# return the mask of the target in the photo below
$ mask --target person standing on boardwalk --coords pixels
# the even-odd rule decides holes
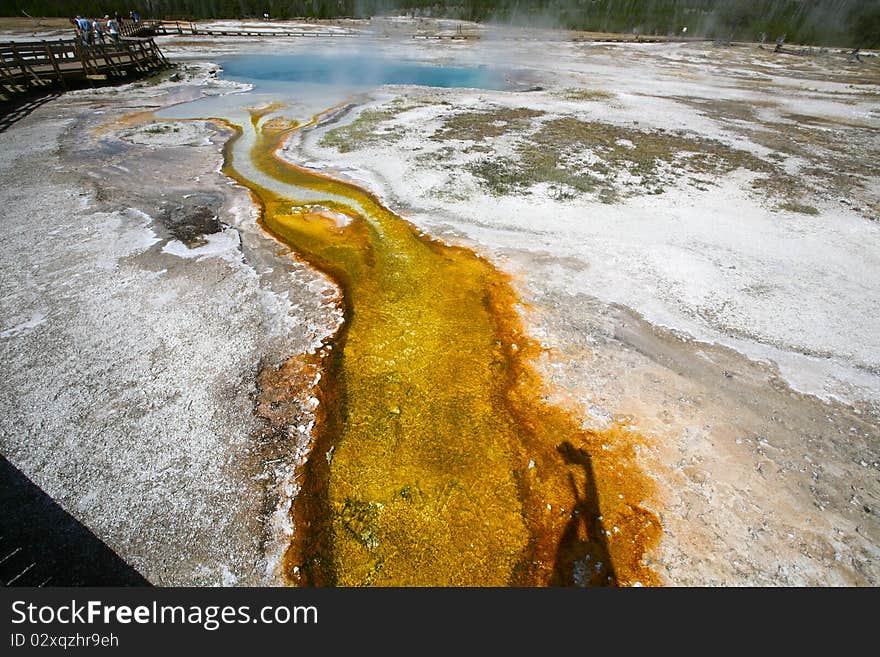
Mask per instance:
[[[783,34],[777,38],[776,42],[776,46],[774,50],[775,53],[781,52],[786,38],[787,34]]]
[[[81,39],[84,46],[88,46],[90,42],[91,27],[89,20],[78,15],[76,17],[77,32]]]
[[[103,46],[105,43],[105,34],[100,22],[97,18],[92,21],[92,30],[97,41],[99,41]]]
[[[116,20],[112,18],[111,19],[109,15],[105,15],[107,29],[113,42],[118,45],[119,43],[119,32]]]

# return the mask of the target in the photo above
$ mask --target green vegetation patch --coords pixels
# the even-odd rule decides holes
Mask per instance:
[[[487,138],[496,138],[512,132],[519,132],[531,128],[532,120],[545,114],[541,111],[524,108],[516,108],[500,107],[486,111],[468,112],[456,114],[446,119],[443,125],[431,138],[436,141],[458,140],[478,142]]]
[[[863,209],[880,200],[876,187],[872,181],[880,176],[880,159],[871,156],[880,146],[877,132],[862,127],[835,125],[831,127],[821,126],[814,116],[813,123],[795,121],[791,114],[792,122],[773,122],[750,128],[729,127],[754,142],[774,151],[769,157],[780,158],[779,154],[804,160],[807,164],[800,167],[796,178],[780,171],[764,180],[756,181],[756,186],[784,195],[791,201],[797,201],[807,192],[823,195],[857,197]]]
[[[831,185],[843,193],[865,183],[852,169],[855,158],[846,157],[853,146],[841,141],[838,131],[794,123],[758,124],[754,104],[724,100],[698,104],[700,111],[719,119],[734,119],[743,122],[736,126],[729,123],[727,127],[774,151],[765,158],[683,130],[649,130],[569,117],[551,118],[539,109],[498,107],[450,114],[429,138],[444,145],[416,156],[417,165],[469,172],[482,188],[494,195],[529,194],[535,185],[546,185],[550,196],[560,201],[587,194],[606,204],[643,194],[660,194],[681,179],[703,192],[733,170],[744,169],[761,174],[751,183],[755,194],[781,202],[776,208],[807,214],[819,212],[807,202],[810,192]],[[410,130],[423,130],[421,126],[390,123],[404,112],[428,104],[424,102],[400,99],[384,106],[363,111],[350,123],[326,132],[320,143],[344,153],[374,145],[396,143]],[[822,172],[823,185],[817,185],[818,176],[808,168],[797,177],[784,171],[782,164],[789,156],[810,157],[818,150],[832,157],[836,166]],[[571,98],[592,99],[605,94],[587,89],[566,89]],[[512,152],[500,155],[493,140],[507,136]],[[455,172],[448,193],[461,197],[461,178]],[[459,153],[475,158],[465,165],[452,163]],[[850,134],[862,132],[850,127]]]
[[[581,88],[567,88],[555,93],[556,96],[569,101],[585,101],[600,102],[612,100],[616,97],[613,93],[601,90]]]
[[[154,124],[144,129],[144,132],[150,134],[167,134],[173,132],[179,132],[180,128],[177,126],[173,126],[165,124]]]
[[[672,96],[671,99],[694,108],[701,114],[716,121],[726,124],[732,121],[738,121],[751,123],[758,120],[757,113],[758,108],[771,108],[776,107],[775,102],[739,99],[713,99],[697,98],[689,96]],[[750,86],[757,86],[757,81],[749,79]]]
[[[527,191],[532,185],[549,182],[552,194],[563,199],[576,193],[593,193],[603,202],[611,203],[623,196],[663,193],[665,186],[682,174],[699,175],[703,174],[722,175],[740,167],[768,174],[774,171],[774,166],[744,151],[733,149],[717,141],[691,136],[684,132],[647,131],[571,118],[558,118],[547,121],[527,139],[522,140],[516,148],[516,157],[502,158],[487,158],[470,165],[469,170],[487,190],[499,195]]]
[[[814,216],[819,215],[820,211],[816,207],[795,201],[785,201],[777,206],[779,210],[789,211],[791,212]]]
[[[402,99],[398,99],[383,107],[363,110],[351,123],[326,131],[319,143],[323,147],[333,148],[343,153],[350,152],[372,146],[395,143],[403,137],[403,132],[401,128],[384,125],[389,121],[406,112],[421,106],[420,104],[407,102]]]

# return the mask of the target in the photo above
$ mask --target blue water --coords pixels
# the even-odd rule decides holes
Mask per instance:
[[[247,55],[230,58],[223,61],[224,77],[239,81],[254,83],[259,90],[260,82],[286,82],[368,88],[391,84],[401,84],[451,88],[474,88],[500,90],[508,86],[503,75],[500,71],[485,67],[456,67],[407,62],[381,57],[341,55]]]

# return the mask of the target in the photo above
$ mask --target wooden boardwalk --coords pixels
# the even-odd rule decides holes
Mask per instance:
[[[358,32],[331,31],[327,30],[266,30],[242,28],[243,29],[209,28],[202,27],[193,22],[182,21],[153,21],[151,27],[152,33],[159,35],[227,36],[250,37],[348,37],[359,36]]]
[[[64,90],[98,82],[121,81],[150,74],[169,65],[152,38],[125,37],[116,44],[110,39],[87,46],[78,38],[50,41],[14,42],[0,43],[0,96],[10,101],[21,94],[36,91]],[[126,32],[136,33],[148,28],[138,28],[134,23]]]
[[[190,21],[165,21],[155,20],[142,23],[151,35],[176,35],[242,37],[371,37],[376,38],[377,34],[355,31],[303,30],[278,29],[274,30],[239,28],[207,28]],[[575,35],[566,39],[576,42],[623,43],[652,43],[709,41],[709,39],[660,36],[604,35]],[[420,32],[413,34],[411,38],[417,40],[439,40],[464,41],[485,39],[485,36],[478,32],[460,31],[452,33],[438,33]],[[501,38],[508,40],[531,41],[535,37],[526,34],[518,35],[514,34]]]

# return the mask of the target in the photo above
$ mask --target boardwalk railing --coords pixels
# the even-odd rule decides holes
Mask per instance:
[[[151,36],[156,34],[156,30],[162,21],[151,19],[146,20],[141,20],[137,22],[129,20],[124,22],[120,27],[120,32],[123,37],[134,37]]]
[[[346,31],[287,29],[269,29],[249,28],[244,24],[238,28],[216,27],[212,28],[204,27],[190,21],[150,21],[156,25],[152,25],[152,33],[160,35],[230,36],[255,37],[343,37],[358,36],[358,32]]]
[[[141,39],[127,38],[115,43],[109,40],[105,43],[98,42],[86,47],[79,38],[52,41],[18,42],[0,43],[0,93],[8,97],[40,87],[60,86],[65,89],[94,81],[120,79],[147,74],[166,67],[168,63],[152,38]]]

